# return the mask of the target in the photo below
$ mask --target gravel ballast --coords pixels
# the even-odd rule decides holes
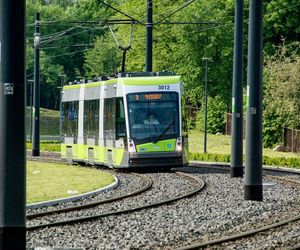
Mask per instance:
[[[194,243],[209,240],[259,227],[276,222],[282,218],[286,218],[299,214],[300,209],[299,194],[299,189],[271,178],[264,177],[264,182],[270,184],[263,187],[263,202],[244,201],[244,181],[240,178],[231,179],[228,172],[219,170],[213,170],[189,168],[185,170],[202,179],[206,182],[206,189],[195,196],[181,200],[171,204],[123,215],[111,216],[88,222],[78,224],[39,230],[27,233],[27,248],[31,249],[35,247],[68,247],[88,249],[170,249],[179,248]],[[176,195],[189,188],[190,183],[182,178],[176,178],[169,173],[148,174],[155,181],[152,190],[141,196],[119,202],[114,205],[118,209],[127,206],[137,206],[143,203],[149,203],[162,198]],[[265,249],[269,247],[280,247],[292,245],[300,240],[299,226],[289,230],[285,233],[272,234],[271,238],[267,236],[261,245],[258,239],[251,238],[248,242],[243,240],[243,247],[234,249]],[[101,205],[98,211],[103,209]]]

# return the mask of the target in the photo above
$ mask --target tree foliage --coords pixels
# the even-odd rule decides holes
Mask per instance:
[[[225,115],[226,105],[223,101],[221,97],[217,96],[213,98],[209,97],[208,99],[207,108],[208,106],[207,115],[207,132],[210,133],[214,134],[219,133],[224,133],[225,127]],[[197,119],[196,124],[197,129],[201,131],[204,131],[204,111],[205,113],[204,106],[203,106],[198,113],[196,119]]]
[[[113,0],[108,0],[104,2],[127,14],[127,16],[108,7],[97,0],[29,0],[26,5],[27,9],[27,78],[32,80],[34,55],[33,51],[34,17],[36,12],[41,12],[41,34],[42,38],[41,51],[41,85],[42,106],[50,108],[57,108],[57,103],[61,81],[60,75],[65,75],[65,81],[73,81],[77,78],[94,78],[101,75],[110,75],[121,69],[122,51],[118,49],[105,20],[134,18],[140,22],[132,25],[132,49],[127,53],[126,64],[127,71],[145,71],[146,0],[117,1]],[[182,76],[185,85],[186,103],[201,108],[203,103],[204,85],[205,63],[202,58],[212,58],[208,63],[208,92],[211,101],[215,99],[222,103],[223,112],[230,110],[231,98],[233,47],[234,15],[235,0],[208,0],[194,1],[182,8],[188,2],[184,0],[154,0],[153,5],[153,71],[173,71]],[[296,111],[295,105],[288,101],[291,97],[299,96],[299,90],[292,89],[293,83],[298,79],[293,77],[292,71],[298,66],[299,44],[294,42],[299,40],[300,25],[299,21],[300,11],[300,5],[298,0],[265,0],[264,5],[264,51],[266,59],[265,67],[264,138],[266,145],[275,144],[274,140],[269,139],[277,130],[276,138],[280,138],[282,123],[286,126],[298,126],[293,115]],[[113,25],[114,34],[121,46],[128,46],[130,39],[130,25]],[[247,34],[249,1],[245,0],[244,17],[244,55],[247,51]],[[285,44],[284,56],[276,52],[283,43]],[[278,89],[285,88],[285,97],[279,97]],[[169,24],[175,22],[198,22],[198,24]],[[246,81],[246,55],[244,61],[244,84]],[[285,114],[282,107],[287,107],[289,115]],[[271,96],[279,99],[272,103]]]
[[[264,139],[263,139],[265,146],[272,146],[277,143],[282,143],[283,128],[287,127],[294,128],[300,128],[300,55],[294,55],[286,58],[286,55],[288,48],[282,45],[274,56],[270,56],[266,58],[265,69],[264,103],[263,123],[264,129]]]

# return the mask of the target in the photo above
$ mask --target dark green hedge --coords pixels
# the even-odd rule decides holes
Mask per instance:
[[[287,158],[283,157],[278,157],[274,158],[265,156],[263,158],[263,165],[276,166],[280,166],[296,168],[300,168],[300,157]],[[230,155],[228,154],[214,154],[194,153],[190,153],[190,160],[198,161],[217,162],[222,162],[229,163],[230,161]]]

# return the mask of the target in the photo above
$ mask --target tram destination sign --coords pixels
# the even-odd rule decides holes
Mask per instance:
[[[178,93],[174,92],[149,92],[145,93],[140,93],[128,94],[128,98],[127,96],[129,102],[134,102],[153,101],[174,101],[178,100]]]

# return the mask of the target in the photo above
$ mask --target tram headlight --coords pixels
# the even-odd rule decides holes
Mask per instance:
[[[176,143],[176,144],[175,148],[177,152],[181,152],[182,150],[182,139],[181,137],[177,138]]]
[[[128,139],[128,152],[131,153],[136,152],[136,148],[135,147],[134,141],[130,139]]]

